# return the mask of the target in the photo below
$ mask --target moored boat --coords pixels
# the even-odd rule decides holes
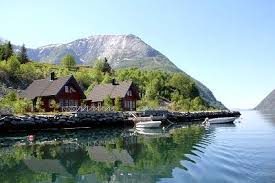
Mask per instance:
[[[209,123],[207,124],[220,124],[229,123],[233,123],[237,117],[223,117],[219,118],[214,118],[208,119],[207,117],[203,123],[205,124]]]
[[[148,121],[140,122],[136,123],[136,128],[158,128],[160,126],[162,122],[160,121],[154,121],[150,120],[152,121]]]

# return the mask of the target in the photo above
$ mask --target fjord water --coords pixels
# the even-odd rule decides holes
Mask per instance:
[[[162,130],[140,131],[140,133],[147,133],[147,135],[138,134],[128,129],[86,129],[71,131],[47,132],[40,132],[35,134],[35,140],[32,144],[26,140],[28,134],[15,134],[11,135],[3,134],[0,138],[0,182],[98,182],[216,182],[275,182],[275,113],[250,111],[243,111],[241,118],[231,125],[219,125],[204,127],[197,124],[186,126],[179,126],[168,129],[164,132]]]

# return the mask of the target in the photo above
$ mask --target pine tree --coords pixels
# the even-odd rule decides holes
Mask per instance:
[[[18,59],[21,64],[25,64],[25,63],[29,62],[29,60],[27,54],[27,49],[26,49],[24,44],[23,44],[20,50],[20,53],[18,55]]]
[[[5,45],[4,56],[4,60],[8,61],[7,60],[13,55],[13,49],[10,41]]]
[[[102,60],[97,60],[94,65],[94,68],[99,71],[105,73],[103,74],[107,73],[111,73],[112,70],[111,67],[108,62],[107,58],[105,56],[104,61]]]
[[[3,44],[1,45],[0,46],[0,61],[6,60],[4,59],[5,57],[5,45]]]
[[[104,66],[102,71],[105,73],[111,73],[111,67],[108,62],[107,58],[105,56],[104,61]]]

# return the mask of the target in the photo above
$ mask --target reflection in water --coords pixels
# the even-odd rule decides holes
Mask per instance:
[[[109,182],[141,182],[155,182],[161,178],[167,178],[172,177],[172,170],[176,167],[187,170],[180,161],[185,160],[189,162],[197,163],[187,155],[191,155],[199,157],[198,153],[202,153],[205,146],[210,142],[206,140],[208,134],[206,130],[199,126],[191,126],[186,128],[177,128],[164,133],[159,133],[154,136],[150,135],[138,135],[130,131],[123,131],[118,129],[105,131],[103,130],[80,130],[73,132],[59,132],[61,133],[45,132],[36,134],[36,142],[30,143],[26,140],[26,136],[14,138],[10,137],[2,137],[1,140],[2,147],[0,149],[0,182]]]

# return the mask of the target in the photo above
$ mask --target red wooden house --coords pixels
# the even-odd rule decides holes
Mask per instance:
[[[35,108],[36,102],[39,96],[41,98],[42,104],[43,109],[44,108],[45,112],[49,112],[53,110],[50,105],[51,100],[55,100],[59,105],[60,109],[68,107],[73,107],[71,106],[77,107],[81,105],[81,103],[86,97],[73,75],[69,76],[56,78],[54,72],[52,72],[50,77],[45,79],[35,80],[29,86],[23,93],[23,96],[28,99],[32,100],[33,104],[33,111]]]
[[[136,110],[136,106],[137,100],[141,100],[137,89],[133,83],[132,81],[125,81],[118,83],[113,79],[112,83],[108,84],[106,84],[96,85],[86,100],[88,106],[100,107],[104,105],[104,99],[109,96],[110,96],[113,102],[113,107],[115,103],[115,98],[119,97],[121,100],[121,105],[123,110],[126,111],[131,111]]]

